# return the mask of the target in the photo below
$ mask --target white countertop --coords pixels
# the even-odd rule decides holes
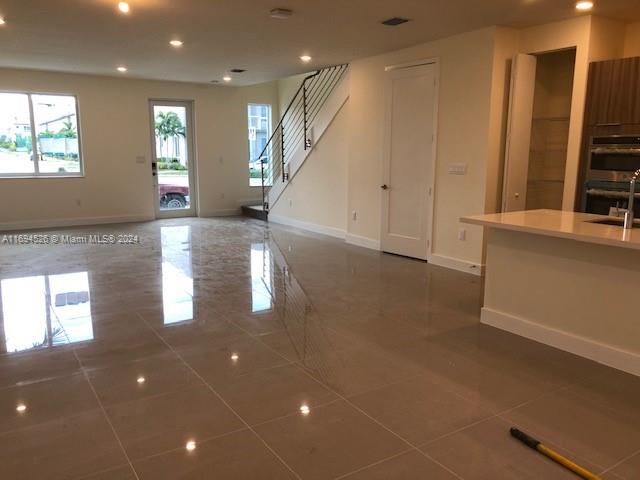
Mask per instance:
[[[626,230],[619,226],[614,226],[591,223],[595,221],[610,218],[605,216],[564,211],[548,210],[525,211],[480,215],[460,218],[462,222],[494,228],[542,235],[568,239],[590,243],[640,250],[640,228]]]

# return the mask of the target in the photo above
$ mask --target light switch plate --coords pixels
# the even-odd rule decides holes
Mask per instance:
[[[465,163],[453,163],[448,165],[448,173],[451,175],[466,175],[467,171],[467,164]]]

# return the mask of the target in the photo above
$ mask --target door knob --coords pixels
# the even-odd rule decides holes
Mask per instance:
[[[384,190],[388,190],[389,189],[388,185],[385,184],[380,187],[380,188]]]

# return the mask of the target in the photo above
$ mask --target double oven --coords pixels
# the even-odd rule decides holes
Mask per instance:
[[[631,176],[640,168],[640,134],[638,135],[625,135],[597,136],[592,138],[589,149],[588,167],[583,199],[583,212],[606,215],[623,216],[628,206]],[[636,193],[636,201],[640,200],[640,193]]]

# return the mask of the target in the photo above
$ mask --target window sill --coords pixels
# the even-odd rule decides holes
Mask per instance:
[[[0,175],[0,181],[5,180],[28,179],[63,179],[70,178],[72,179],[85,178],[85,174],[69,175],[41,175],[18,174],[14,175]]]

